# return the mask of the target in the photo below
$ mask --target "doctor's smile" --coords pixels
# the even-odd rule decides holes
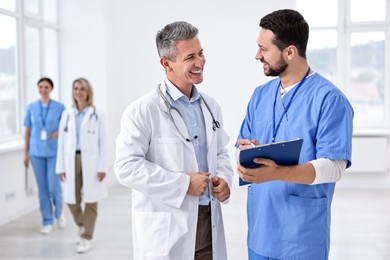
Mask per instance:
[[[79,253],[87,253],[92,247],[92,243],[97,215],[98,201],[108,196],[107,193],[105,180],[107,170],[105,128],[103,114],[93,105],[93,93],[91,84],[84,78],[79,78],[73,81],[72,95],[73,106],[62,113],[60,124],[59,141],[56,171],[65,187],[64,200],[67,203],[73,217],[75,224],[78,228],[78,234],[76,251]]]
[[[193,70],[192,72],[191,70],[191,73],[197,75],[198,76],[202,74],[203,72],[203,70],[196,70],[198,71]]]
[[[240,130],[236,145],[241,150],[252,148],[253,144],[267,144],[300,138],[302,146],[298,161],[278,164],[269,158],[253,158],[254,166],[244,166],[237,162],[237,171],[242,180],[251,183],[248,188],[247,207],[248,238],[247,243],[249,260],[304,259],[327,260],[329,256],[330,238],[330,209],[336,183],[351,164],[351,154],[353,110],[348,100],[336,86],[320,74],[312,71],[306,59],[306,49],[309,36],[309,26],[301,14],[293,9],[281,9],[268,14],[260,20],[260,29],[257,40],[258,50],[254,58],[261,62],[264,75],[276,77],[256,88],[247,106],[247,111]]]
[[[202,83],[205,58],[198,35],[198,29],[186,22],[174,22],[166,26],[156,34],[156,43],[161,65],[165,72],[165,76],[157,88],[129,105],[122,116],[120,133],[117,138],[115,172],[120,183],[132,189],[133,239],[134,259],[160,259],[201,260],[205,259],[226,260],[227,256],[221,207],[221,202],[228,203],[233,172],[226,147],[229,138],[223,127],[221,108],[213,98],[200,92],[196,84]]]

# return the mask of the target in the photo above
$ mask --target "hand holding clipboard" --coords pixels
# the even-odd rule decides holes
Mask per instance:
[[[247,168],[257,168],[262,166],[253,162],[253,159],[258,158],[264,158],[273,160],[277,164],[282,166],[297,165],[299,161],[300,153],[303,141],[303,139],[297,139],[293,140],[267,144],[263,145],[259,145],[249,149],[241,150],[240,153],[239,160],[241,165]],[[240,186],[245,185],[251,183],[245,181],[240,178],[239,183]]]

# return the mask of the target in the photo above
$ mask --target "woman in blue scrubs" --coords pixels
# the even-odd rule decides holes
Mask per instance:
[[[24,163],[25,167],[29,167],[29,159],[31,162],[35,175],[39,196],[40,209],[42,217],[42,227],[39,232],[42,234],[49,234],[53,229],[54,219],[57,219],[58,225],[61,229],[66,226],[66,220],[62,211],[63,205],[62,191],[60,181],[55,172],[57,149],[58,128],[62,112],[66,109],[63,104],[51,99],[50,96],[54,86],[51,78],[41,78],[38,82],[38,87],[40,99],[28,105],[24,121],[25,131],[25,150]]]

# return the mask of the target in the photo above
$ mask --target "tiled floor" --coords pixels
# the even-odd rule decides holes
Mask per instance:
[[[40,218],[38,210],[0,228],[0,259],[112,259],[132,259],[130,191],[124,187],[115,184],[110,190],[110,197],[99,204],[99,214],[92,248],[90,252],[81,255],[76,253],[76,244],[75,240],[77,230],[70,216],[69,209],[65,210],[68,220],[68,227],[63,230],[56,229],[50,235],[42,235],[38,233],[40,226]],[[333,205],[332,236],[330,260],[390,260],[390,190],[362,190],[336,189]],[[234,260],[246,260],[246,187],[235,187],[229,204],[223,206],[224,217],[229,259]]]

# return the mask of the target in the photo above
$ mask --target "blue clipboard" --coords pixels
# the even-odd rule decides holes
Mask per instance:
[[[239,156],[240,164],[247,168],[257,168],[262,166],[255,163],[253,161],[254,158],[265,158],[273,160],[276,164],[284,166],[297,165],[299,161],[300,153],[303,141],[303,139],[296,139],[294,140],[278,142],[262,145],[252,148],[246,149],[241,151]],[[239,186],[250,184],[250,182],[246,182],[239,178]]]

